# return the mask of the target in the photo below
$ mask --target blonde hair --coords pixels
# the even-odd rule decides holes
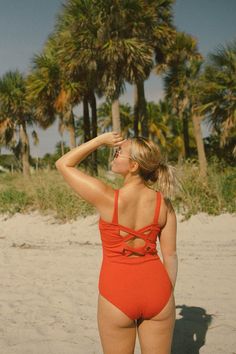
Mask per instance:
[[[139,175],[143,180],[146,185],[152,185],[156,183],[158,188],[163,194],[165,197],[169,198],[173,196],[177,186],[176,169],[165,160],[162,156],[159,147],[151,140],[143,137],[138,136],[127,139],[131,141],[131,145],[130,154],[131,158],[139,164],[139,168],[138,171]]]

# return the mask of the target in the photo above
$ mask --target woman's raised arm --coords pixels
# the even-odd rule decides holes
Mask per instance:
[[[124,141],[120,134],[115,132],[109,132],[98,136],[84,143],[68,152],[56,161],[55,165],[57,169],[62,175],[66,182],[70,185],[72,189],[76,191],[82,198],[96,207],[101,207],[101,203],[106,203],[106,196],[110,196],[110,191],[111,187],[102,181],[83,172],[77,168],[75,166],[85,159],[86,157],[99,147],[105,145],[112,147],[121,145],[120,144]]]

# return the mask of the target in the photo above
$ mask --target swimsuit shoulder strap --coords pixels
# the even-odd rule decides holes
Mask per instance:
[[[157,191],[156,194],[156,205],[154,218],[153,222],[154,224],[158,224],[158,222],[160,210],[162,195],[163,194],[159,191]]]
[[[112,223],[118,224],[118,199],[119,189],[115,189],[114,192],[114,209],[113,214]]]
[[[161,203],[162,195],[162,193],[158,191],[156,193],[156,205],[154,217],[153,223],[156,224],[158,223],[159,216]],[[118,201],[119,189],[115,189],[114,192],[114,209],[113,214],[112,223],[117,224],[118,224]]]

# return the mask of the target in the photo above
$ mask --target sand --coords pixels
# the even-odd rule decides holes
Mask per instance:
[[[0,280],[1,284],[0,299],[1,312],[0,331],[0,354],[102,354],[97,324],[97,310],[98,280],[102,256],[102,251],[98,223],[98,214],[83,218],[79,218],[73,222],[60,224],[51,216],[42,216],[36,211],[26,215],[16,214],[10,218],[5,215],[0,215]],[[179,214],[177,244],[179,264],[177,281],[175,289],[176,311],[177,316],[172,349],[173,354],[236,354],[236,281],[235,277],[236,255],[236,215],[224,214],[217,216],[209,216],[205,214],[199,214],[184,222]],[[137,336],[135,354],[141,353]]]

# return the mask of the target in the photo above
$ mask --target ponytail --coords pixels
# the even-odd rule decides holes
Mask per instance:
[[[176,168],[164,161],[161,161],[158,166],[155,172],[156,176],[156,179],[159,190],[162,192],[165,197],[170,198],[173,196],[176,190],[177,185]]]
[[[178,183],[176,175],[176,168],[171,165],[162,159],[158,164],[158,166],[155,170],[148,173],[144,173],[141,169],[140,174],[142,178],[143,178],[147,185],[151,185],[156,183],[158,189],[163,193],[164,197],[170,198],[174,196]]]
[[[147,139],[143,137],[133,137],[135,138],[130,138],[131,142],[131,157],[134,161],[138,162],[139,166],[138,172],[144,183],[148,186],[155,184],[157,184],[157,188],[163,193],[164,197],[169,198],[173,197],[176,189],[179,185],[176,174],[176,168],[169,164],[162,156],[159,147],[151,140]]]

